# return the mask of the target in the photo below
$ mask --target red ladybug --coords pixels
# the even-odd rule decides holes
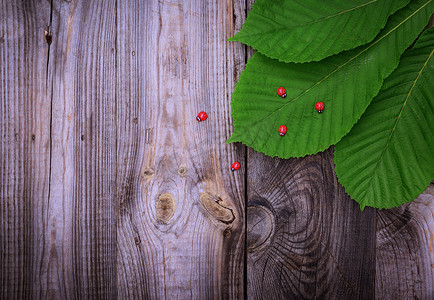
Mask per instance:
[[[202,111],[200,112],[199,112],[196,118],[198,122],[199,122],[203,121],[207,119],[207,115],[206,112]]]
[[[233,163],[231,167],[232,172],[233,171],[238,170],[241,166],[241,164],[240,163],[236,161],[236,162]]]
[[[277,94],[283,98],[285,98],[287,96],[285,88],[281,87],[280,86],[277,90]]]
[[[319,112],[317,113],[322,113],[324,109],[324,103],[322,102],[317,102],[315,106],[317,111]]]
[[[287,131],[287,127],[284,125],[280,125],[278,131],[279,131],[279,135],[282,136],[284,136],[285,135]]]

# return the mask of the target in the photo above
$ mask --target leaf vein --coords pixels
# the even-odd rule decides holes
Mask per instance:
[[[291,29],[304,26],[309,25],[316,23],[339,16],[344,14],[371,4],[379,1],[377,0],[372,0],[354,7],[337,13],[332,15],[327,16],[308,22],[291,26],[287,26],[284,24],[280,23],[275,20],[263,15],[260,15],[260,16],[282,26],[276,28],[276,27],[270,30],[263,31],[256,33],[251,33],[247,36],[252,36],[263,35],[269,33],[273,33],[279,31],[279,32],[283,30],[284,29]]]
[[[381,162],[385,152],[389,145],[391,139],[396,129],[396,127],[399,121],[402,114],[404,108],[416,84],[420,76],[431,58],[434,52],[434,50],[433,50],[425,62],[413,84],[406,97],[393,127],[391,131],[381,154],[373,170],[374,172],[372,176],[369,180],[369,185],[372,181],[372,179],[375,175],[376,174],[379,163]]]
[[[276,113],[309,92],[318,85],[325,81],[331,76],[355,59],[364,53],[379,42],[385,38],[403,24],[417,13],[433,0],[429,0],[411,14],[390,30],[377,40],[373,42],[368,46],[357,54],[339,66],[334,70],[328,74],[323,78],[304,91],[294,98],[287,102],[283,104],[283,105],[262,118],[252,123],[252,125],[256,125],[258,123],[263,121],[272,115]]]

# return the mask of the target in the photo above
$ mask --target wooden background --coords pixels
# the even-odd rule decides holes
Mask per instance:
[[[333,149],[306,158],[285,160],[269,158],[241,145],[224,143],[233,131],[230,106],[231,93],[251,51],[239,43],[227,42],[227,38],[239,30],[251,6],[251,0],[116,0],[96,1],[0,0],[0,291],[0,299],[206,299],[231,298],[267,299],[318,298],[345,299],[433,299],[433,270],[434,184],[413,202],[391,210],[360,209],[338,183],[333,168]],[[194,117],[201,110],[208,112],[209,118],[199,124]],[[229,170],[234,160],[240,161],[243,167],[234,173]]]

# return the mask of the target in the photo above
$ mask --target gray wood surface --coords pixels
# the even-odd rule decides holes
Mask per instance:
[[[0,299],[11,299],[30,298],[41,283],[45,271],[41,266],[42,258],[49,255],[44,247],[44,239],[50,239],[50,232],[46,230],[48,199],[50,195],[50,108],[51,92],[46,85],[48,46],[44,39],[44,28],[48,24],[50,7],[45,1],[0,1],[0,144]]]
[[[245,1],[138,1],[118,1],[117,28],[117,77],[118,155],[117,159],[118,171],[117,181],[119,210],[117,228],[118,243],[117,254],[118,295],[120,299],[137,297],[175,299],[243,298],[244,278],[244,169],[234,173],[230,171],[231,161],[238,160],[244,164],[245,147],[224,144],[232,127],[230,115],[230,100],[236,78],[244,67],[244,46],[225,41],[239,29],[244,19]],[[208,119],[200,123],[196,121],[196,114],[201,110],[208,112]]]
[[[251,0],[203,1],[199,0],[15,1],[0,0],[0,289],[0,299],[244,299],[332,298],[336,299],[431,299],[433,295],[433,267],[434,185],[415,201],[396,209],[383,211],[367,208],[361,213],[358,205],[345,194],[333,171],[333,150],[300,159],[281,160],[267,157],[239,144],[224,144],[233,130],[230,105],[232,91],[251,51],[241,44],[225,41],[240,29],[251,6]],[[195,118],[200,110],[208,112],[208,120],[198,123]],[[229,170],[235,159],[243,165],[236,173]]]
[[[362,213],[357,203],[346,196],[334,173],[332,150],[304,158],[287,160],[268,158],[249,149],[248,162],[248,204],[247,215],[248,237],[248,286],[247,293],[250,299],[294,299],[303,298],[312,299],[316,298],[337,299],[370,299],[374,296],[375,262],[375,230],[376,214],[375,209],[368,208]]]
[[[434,242],[434,183],[432,182],[425,192],[412,202],[389,210],[377,210],[376,275],[376,299],[434,299],[434,256],[433,252]],[[432,15],[427,27],[434,27],[434,15]]]
[[[116,231],[117,127],[118,122],[116,88],[116,1],[53,1],[51,29],[53,36],[50,52],[48,88],[52,90],[52,165],[51,180],[52,190],[47,215],[47,230],[53,236],[46,243],[50,251],[46,258],[47,281],[46,286],[42,285],[42,296],[85,299],[90,298],[114,298],[117,293],[116,270]]]
[[[377,215],[377,235],[376,258],[376,299],[432,299],[434,295],[434,262],[433,247],[434,235],[433,231],[434,225],[434,184],[431,184],[424,193],[412,202],[390,210],[378,210]]]

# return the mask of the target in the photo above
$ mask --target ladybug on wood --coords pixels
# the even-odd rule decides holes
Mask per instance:
[[[277,90],[277,93],[280,97],[285,98],[287,96],[285,88],[281,87],[280,86]]]
[[[287,127],[284,125],[280,125],[278,131],[279,131],[279,135],[282,136],[284,136],[285,135],[287,131]]]
[[[231,167],[232,172],[233,171],[238,170],[241,166],[241,164],[237,161],[233,163]]]
[[[206,112],[202,111],[200,112],[199,112],[196,118],[198,122],[199,122],[203,121],[207,119],[207,115]]]
[[[318,113],[322,113],[324,109],[324,107],[325,107],[323,102],[317,102],[315,106]]]

